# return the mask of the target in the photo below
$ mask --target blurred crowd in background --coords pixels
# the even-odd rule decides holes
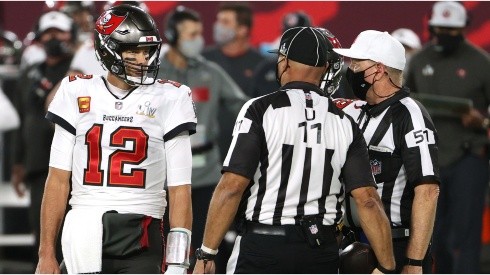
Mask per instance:
[[[166,44],[162,48],[159,77],[181,82],[191,87],[198,111],[198,129],[193,141],[193,175],[194,235],[198,238],[191,243],[196,246],[201,242],[207,205],[219,178],[222,161],[227,152],[236,115],[246,100],[269,93],[279,88],[276,79],[276,57],[266,51],[278,48],[280,35],[286,29],[298,26],[317,26],[329,29],[344,47],[348,47],[361,30],[372,29],[389,32],[405,46],[408,64],[404,74],[413,86],[422,87],[416,72],[410,72],[407,68],[417,68],[418,64],[409,65],[413,56],[430,47],[436,33],[429,23],[434,2],[213,2],[154,2],[124,1],[148,11],[155,19]],[[0,2],[0,188],[0,236],[22,234],[19,243],[0,237],[0,273],[32,272],[37,258],[37,236],[30,242],[21,238],[39,232],[39,209],[48,168],[49,155],[53,129],[44,118],[44,114],[59,81],[68,74],[106,74],[96,59],[93,47],[93,31],[95,20],[105,9],[124,2],[61,1],[25,2]],[[478,47],[487,65],[489,61],[487,52],[490,48],[490,2],[458,2],[465,11],[464,17],[453,20],[464,20],[464,26],[439,26],[444,30],[460,29],[461,33],[454,35]],[[480,244],[490,244],[490,215],[488,211],[488,152],[475,152],[476,144],[457,144],[465,147],[462,152],[471,152],[485,155],[485,173],[476,175],[486,183],[477,190],[487,205],[472,205],[468,211],[484,217],[473,225],[478,243],[460,250],[471,250],[472,265],[480,261]],[[447,93],[454,96],[470,100],[481,116],[478,127],[489,128],[490,87],[481,87],[481,95]],[[441,266],[436,272],[445,273],[480,273],[479,267],[445,269]],[[15,269],[2,265],[2,261],[25,261],[33,264],[24,269]],[[341,87],[333,97],[355,98],[343,79]],[[451,170],[460,157],[449,155],[441,161],[441,166]],[[9,196],[26,199],[29,195],[30,212],[16,204]],[[462,133],[459,128],[445,125],[447,129],[439,139],[452,139],[451,134]],[[461,42],[454,39],[442,45],[448,56],[456,50],[451,46]],[[235,238],[230,231],[221,250],[225,253]],[[441,16],[457,16],[461,9],[441,11]],[[195,22],[180,28],[179,23],[184,20]],[[433,68],[429,66],[421,68],[426,76]],[[464,78],[468,72],[458,71],[460,78]],[[199,80],[204,73],[212,80]],[[456,151],[449,146],[440,150]],[[484,128],[480,130],[479,136],[485,136]],[[486,77],[490,80],[490,71],[486,71]],[[464,202],[473,198],[463,197]]]

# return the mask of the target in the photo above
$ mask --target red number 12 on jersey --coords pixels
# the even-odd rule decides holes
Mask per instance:
[[[107,186],[120,187],[145,188],[146,169],[141,169],[133,168],[129,173],[125,173],[123,168],[125,164],[131,164],[136,165],[140,164],[147,158],[148,136],[141,127],[124,127],[117,128],[110,136],[110,147],[125,147],[128,140],[133,142],[133,150],[124,150],[118,149],[108,156],[107,179]],[[94,124],[85,135],[85,143],[88,147],[87,169],[84,170],[84,176],[83,185],[103,186],[104,170],[101,169],[102,147],[101,143],[103,130],[103,125],[99,124]]]

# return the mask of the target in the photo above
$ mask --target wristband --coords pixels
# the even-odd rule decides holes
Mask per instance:
[[[166,254],[166,261],[167,265],[174,265],[189,268],[189,255],[191,236],[191,231],[185,228],[172,228],[169,233],[167,239],[167,245],[165,250]]]
[[[392,270],[388,270],[383,267],[379,264],[378,263],[377,269],[381,272],[385,274],[396,274],[396,268]]]
[[[422,267],[423,263],[423,260],[418,260],[412,259],[407,257],[406,260],[406,265],[414,266],[418,266]]]
[[[218,253],[218,249],[214,250],[205,246],[202,244],[201,246],[201,250],[209,254],[216,255]]]

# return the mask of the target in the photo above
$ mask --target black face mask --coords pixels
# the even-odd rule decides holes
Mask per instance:
[[[464,41],[464,38],[462,34],[456,35],[457,36],[446,34],[435,34],[436,40],[437,38],[437,43],[434,47],[436,51],[440,52],[444,55],[450,55],[455,52],[458,48],[462,41]]]
[[[281,80],[282,76],[285,72],[289,66],[290,65],[286,64],[286,67],[284,71],[279,75],[279,67],[278,65],[285,60],[287,59],[285,58],[280,61],[276,63],[276,80],[279,85],[279,86],[283,86],[281,84]]]
[[[67,43],[66,43],[55,38],[53,38],[45,43],[44,46],[47,56],[55,57],[59,57],[67,54],[71,51],[70,50],[68,46]]]
[[[365,78],[377,73],[378,72],[375,72],[365,77],[364,75],[365,71],[372,67],[376,65],[377,64],[373,64],[373,65],[369,67],[362,71],[357,72],[353,72],[350,68],[347,68],[346,75],[346,79],[348,83],[352,89],[356,97],[362,100],[366,100],[366,96],[367,92],[372,85],[373,84],[366,82]]]

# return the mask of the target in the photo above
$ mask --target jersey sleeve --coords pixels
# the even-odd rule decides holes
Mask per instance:
[[[349,193],[353,190],[360,187],[367,187],[369,186],[376,187],[375,181],[371,169],[367,147],[364,137],[355,122],[349,117],[353,130],[353,140],[349,147],[344,165],[342,169],[342,175],[345,186],[345,192]]]
[[[179,89],[179,96],[171,108],[172,110],[169,115],[166,119],[165,124],[165,132],[163,137],[165,142],[175,137],[184,131],[188,131],[190,135],[194,134],[196,131],[197,119],[194,104],[192,100],[192,94],[190,89],[186,86],[182,85]]]
[[[56,125],[52,143],[51,147],[50,156],[49,166],[67,171],[72,171],[73,154],[75,142],[75,136],[70,133],[60,126]]]
[[[417,106],[417,108],[412,108],[418,104],[412,101],[410,108],[411,110],[403,121],[402,128],[403,133],[401,137],[402,141],[401,155],[406,172],[408,183],[414,186],[427,182],[433,182],[440,183],[438,159],[437,134],[433,123],[424,107]]]
[[[90,108],[90,97],[82,97],[76,98],[75,94],[73,90],[74,89],[73,84],[69,82],[69,77],[65,77],[62,81],[60,86],[53,99],[49,106],[46,118],[50,121],[60,126],[70,133],[76,136],[76,129],[75,127],[79,112],[86,108]]]
[[[222,172],[232,172],[243,176],[252,179],[255,173],[259,163],[263,144],[265,140],[265,135],[262,127],[260,114],[256,112],[253,104],[254,100],[249,100],[242,108],[237,118],[233,132],[233,138],[231,144],[224,162]]]

